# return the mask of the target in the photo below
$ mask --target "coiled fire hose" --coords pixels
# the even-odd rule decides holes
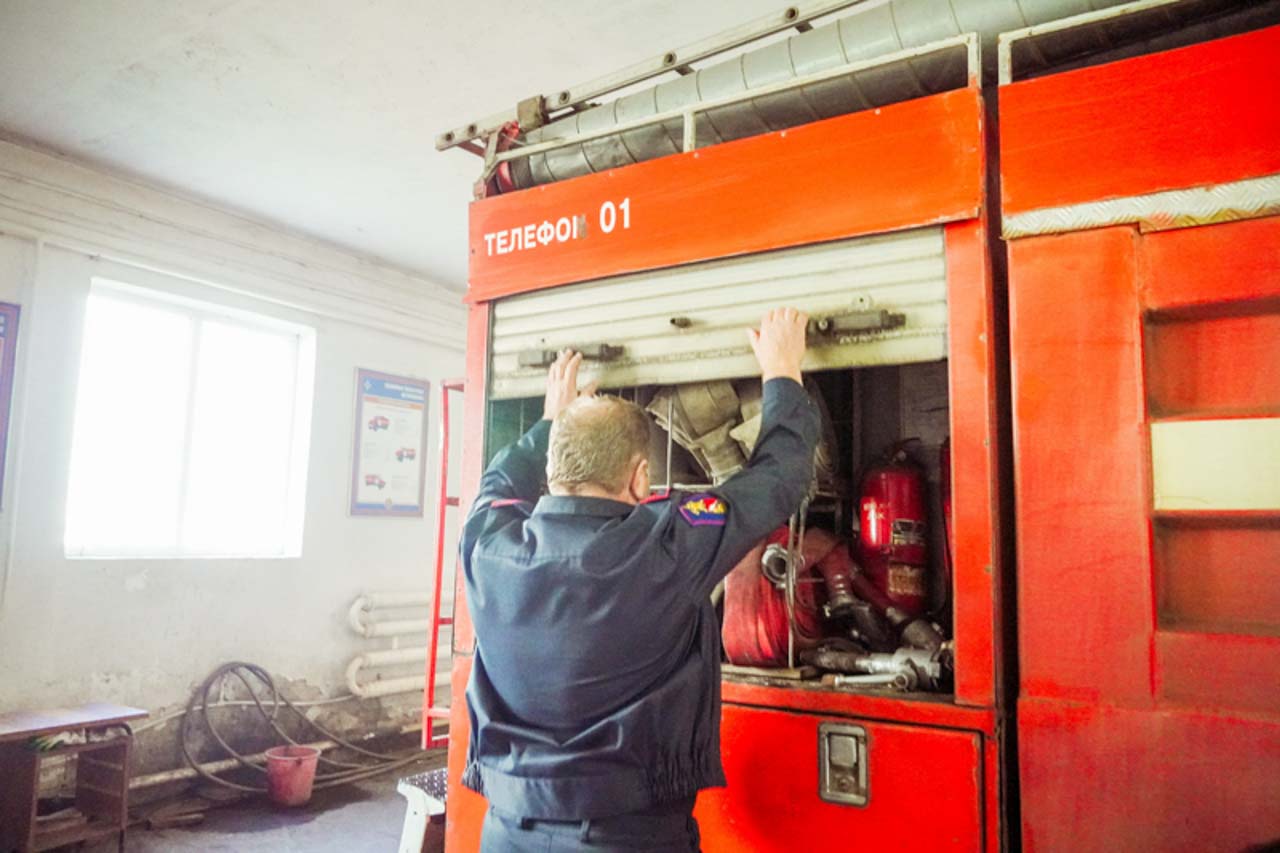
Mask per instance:
[[[210,705],[215,702],[210,698],[219,691],[224,680],[230,677],[239,681],[262,717],[282,740],[289,745],[300,745],[280,725],[277,719],[282,707],[296,715],[303,723],[329,740],[367,760],[351,763],[320,755],[317,762],[336,769],[316,774],[314,788],[325,788],[350,783],[391,771],[419,759],[422,753],[416,750],[406,754],[394,755],[371,751],[348,741],[321,725],[307,718],[303,710],[281,695],[271,675],[258,665],[242,662],[229,662],[218,667],[207,677],[191,696],[180,729],[180,742],[184,759],[200,776],[211,782],[244,792],[266,792],[266,785],[245,784],[222,778],[204,768],[193,753],[191,742],[198,710],[208,732],[224,752],[240,764],[265,776],[267,771],[264,767],[254,763],[231,747],[213,722]],[[254,689],[251,678],[266,687],[266,702]]]

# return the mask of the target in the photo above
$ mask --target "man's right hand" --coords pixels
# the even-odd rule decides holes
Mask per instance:
[[[769,310],[762,319],[759,330],[747,329],[751,345],[761,369],[763,380],[785,377],[801,382],[801,364],[806,348],[806,329],[809,316],[791,306]]]
[[[578,372],[583,358],[582,354],[566,348],[560,352],[548,371],[543,419],[552,420],[565,408],[581,396],[592,396],[596,390],[596,384],[592,383],[580,391],[578,387]]]

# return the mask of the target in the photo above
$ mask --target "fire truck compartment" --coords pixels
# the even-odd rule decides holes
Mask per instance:
[[[810,503],[804,520],[810,538],[828,533],[853,547],[858,535],[860,485],[866,473],[900,448],[921,478],[927,510],[923,532],[927,557],[927,621],[935,623],[942,638],[951,639],[951,585],[943,512],[943,446],[949,434],[948,361],[934,360],[926,362],[824,370],[806,373],[807,387],[824,411],[824,443],[830,449],[830,474]],[[665,411],[662,402],[673,388],[705,393],[707,382],[678,385],[642,385],[608,390],[657,412],[650,458],[654,493],[666,492],[669,484],[677,493],[705,490],[724,478],[715,476],[658,425]],[[491,400],[487,408],[487,457],[513,441],[541,417],[542,397]],[[804,669],[799,680],[781,660],[774,665],[727,671],[726,678],[743,683],[822,691],[863,690],[863,686],[831,684],[831,671],[824,683],[822,670]],[[747,409],[753,388],[759,389],[759,377],[748,375],[714,383],[733,396],[732,424],[742,425],[738,397]],[[950,675],[946,672],[941,685],[902,692],[902,685],[892,694],[934,702],[949,696]],[[832,641],[847,639],[857,623],[847,619],[823,619],[823,636]],[[820,585],[820,578],[814,573],[799,582]],[[882,648],[886,659],[899,645],[895,636],[891,647]],[[666,452],[671,447],[671,463],[668,468]],[[748,457],[744,448],[739,462]]]
[[[785,301],[810,314],[807,386],[825,418],[814,496],[795,526],[793,561],[819,562],[802,543],[828,542],[824,555],[843,548],[855,565],[847,582],[861,585],[857,594],[838,596],[839,579],[810,564],[742,593],[745,574],[769,573],[759,554],[748,556],[725,596],[728,677],[749,683],[829,690],[883,689],[935,699],[951,691],[951,562],[943,510],[943,448],[950,431],[946,236],[943,227],[931,226],[568,285],[498,300],[491,309],[486,455],[512,442],[539,418],[547,364],[565,347],[585,353],[583,380],[645,406],[654,423],[650,460],[653,491],[695,492],[714,487],[747,462],[758,426],[759,371],[744,332],[767,309]],[[904,563],[884,548],[873,553],[858,532],[865,480],[890,465],[889,475],[908,474],[914,512],[887,522],[894,543],[910,541],[914,556]],[[756,634],[770,637],[763,647],[744,650],[731,639]],[[780,594],[791,602],[781,625]]]

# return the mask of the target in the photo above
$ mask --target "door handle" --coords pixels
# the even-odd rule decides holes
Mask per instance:
[[[625,353],[624,347],[602,343],[597,343],[576,347],[568,347],[582,354],[584,360],[606,362],[615,360]],[[540,349],[522,350],[518,355],[518,366],[526,368],[545,368],[553,364],[558,356],[558,350]]]
[[[843,723],[823,722],[818,727],[818,753],[819,797],[825,801],[838,804],[865,807],[869,800],[869,776],[867,760],[868,743],[866,730],[861,726]]]
[[[830,337],[888,330],[905,325],[905,314],[880,309],[865,311],[852,311],[813,318],[809,321],[806,332],[810,338]]]

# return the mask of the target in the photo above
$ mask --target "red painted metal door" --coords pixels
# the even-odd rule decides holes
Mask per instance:
[[[1016,240],[1009,245],[1019,552],[1020,700],[1020,775],[1025,847],[1031,850],[1239,850],[1280,836],[1280,429],[1280,217],[1154,233],[1119,227]]]
[[[894,724],[726,704],[722,716],[722,745],[728,787],[701,793],[696,811],[706,852],[833,850],[851,848],[905,851],[982,850],[982,736],[977,732]],[[855,804],[830,803],[820,796],[824,764],[820,747],[824,724],[834,727],[837,738],[846,727],[865,736],[865,754],[852,767],[865,774],[865,803]],[[853,780],[846,787],[857,788],[861,781]]]
[[[1227,221],[1276,211],[1273,186],[1280,176],[1280,26],[1238,36],[1001,86],[1000,125],[1004,228],[1008,243],[1018,538],[1019,773],[1024,845],[1029,850],[1236,851],[1280,839],[1280,397],[1280,218]]]

